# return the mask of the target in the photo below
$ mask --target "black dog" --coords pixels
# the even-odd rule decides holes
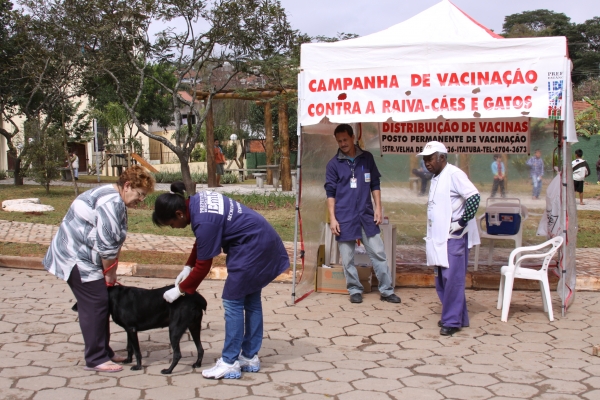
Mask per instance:
[[[161,370],[161,374],[170,374],[181,358],[180,339],[188,328],[198,351],[197,361],[191,366],[195,368],[200,367],[204,353],[200,340],[201,320],[208,303],[200,294],[186,295],[171,303],[163,299],[163,294],[168,290],[174,287],[173,285],[151,290],[139,288],[117,285],[108,288],[109,298],[109,311],[115,323],[125,329],[127,333],[127,358],[124,363],[132,363],[132,356],[135,352],[136,365],[131,367],[132,371],[142,369],[141,360],[141,354],[137,332],[158,328],[169,327],[169,334],[171,346],[173,350],[173,359],[169,368]],[[72,307],[76,311],[77,303]]]

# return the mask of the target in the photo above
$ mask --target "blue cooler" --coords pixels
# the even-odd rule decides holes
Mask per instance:
[[[519,204],[509,203],[496,203],[489,205],[486,209],[486,223],[487,233],[491,235],[516,235],[520,229],[521,219],[521,208]]]

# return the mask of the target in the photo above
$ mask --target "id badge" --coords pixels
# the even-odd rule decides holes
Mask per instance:
[[[357,187],[357,179],[355,178],[351,178],[350,181],[350,186],[352,189],[356,189]]]
[[[365,182],[367,183],[371,181],[370,174],[371,173],[364,173]]]

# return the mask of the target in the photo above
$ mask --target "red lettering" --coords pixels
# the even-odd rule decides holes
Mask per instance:
[[[448,78],[448,74],[447,73],[443,74],[444,75],[438,73],[437,76],[439,82],[441,86],[445,86]]]
[[[315,88],[316,82],[316,80],[312,80],[310,81],[308,86],[310,91],[312,92],[316,92],[316,86]]]
[[[382,113],[390,113],[390,101],[387,100],[383,100],[382,109]]]
[[[352,78],[343,78],[343,86],[344,90],[346,90],[351,86],[353,82]]]
[[[338,90],[342,90],[342,83],[340,78],[335,78],[337,79],[329,79],[329,83],[328,90],[331,91]]]
[[[326,88],[325,84],[323,80],[320,80],[319,83],[317,91],[319,92],[324,91],[322,92],[327,91]]]
[[[389,89],[390,88],[399,88],[397,77],[394,75],[392,75],[390,81]]]

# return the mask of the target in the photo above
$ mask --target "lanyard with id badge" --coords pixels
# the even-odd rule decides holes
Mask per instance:
[[[351,164],[347,159],[348,165],[349,165],[351,170],[352,176],[350,180],[350,188],[352,189],[356,189],[358,182],[357,184],[358,179],[355,176],[355,172],[354,174],[355,169],[355,165],[354,160]],[[368,183],[371,181],[370,174],[370,172],[368,172],[364,173],[364,167],[365,166],[361,167],[363,171],[365,182]]]

